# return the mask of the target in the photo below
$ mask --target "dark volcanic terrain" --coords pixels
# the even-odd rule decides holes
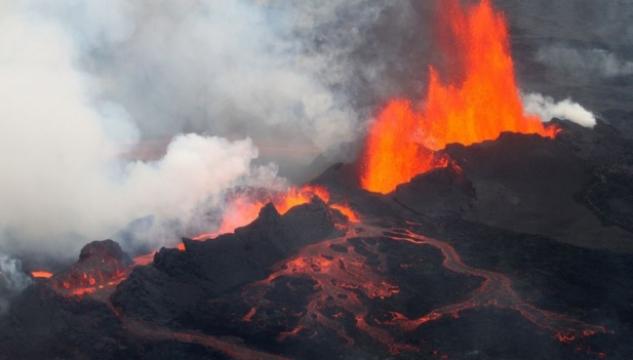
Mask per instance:
[[[161,249],[148,266],[135,266],[114,242],[90,243],[75,266],[51,279],[38,280],[12,301],[9,313],[0,318],[0,359],[387,359],[633,359],[633,169],[633,141],[602,122],[592,131],[559,120],[562,131],[555,140],[526,135],[503,134],[499,139],[471,146],[451,145],[445,150],[452,160],[451,166],[424,174],[384,196],[360,190],[354,166],[341,164],[333,166],[312,182],[327,187],[334,200],[348,203],[361,218],[355,223],[317,198],[280,215],[272,204],[264,207],[256,221],[231,233],[206,241],[184,240],[185,250]],[[70,279],[81,286],[103,285],[93,291],[69,292],[63,281]]]

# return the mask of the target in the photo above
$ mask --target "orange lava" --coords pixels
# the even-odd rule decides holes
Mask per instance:
[[[422,350],[419,343],[410,343],[411,338],[402,335],[444,318],[457,318],[466,310],[492,307],[514,311],[539,328],[551,333],[555,339],[565,344],[576,343],[581,339],[608,332],[604,326],[585,323],[568,316],[539,308],[523,299],[513,288],[510,278],[504,274],[472,267],[464,263],[455,249],[448,243],[416,233],[409,229],[374,226],[360,223],[349,227],[345,235],[306,246],[295,256],[278,264],[267,278],[249,285],[242,293],[243,299],[252,306],[241,320],[247,323],[256,320],[259,313],[266,314],[269,309],[279,306],[275,301],[267,298],[267,291],[278,281],[286,277],[309,278],[314,282],[314,291],[310,296],[304,310],[296,313],[296,323],[290,323],[278,333],[277,342],[283,342],[289,338],[301,336],[310,337],[322,335],[324,331],[330,331],[350,346],[354,346],[360,332],[385,346],[394,355],[404,352],[417,352]],[[442,267],[454,273],[482,279],[481,284],[464,299],[411,317],[395,311],[384,317],[377,317],[371,313],[368,303],[385,301],[386,308],[400,302],[401,287],[407,291],[407,283],[402,284],[391,278],[385,270],[388,266],[389,260],[381,241],[396,241],[422,247],[431,247],[440,251],[443,258]],[[347,325],[341,319],[353,319],[355,327]]]
[[[419,245],[429,245],[441,251],[444,258],[442,265],[447,269],[454,272],[478,277],[484,279],[480,287],[471,293],[469,298],[461,302],[440,307],[413,319],[409,319],[402,315],[395,312],[393,322],[399,324],[405,331],[411,331],[427,323],[436,321],[449,316],[456,317],[465,310],[493,306],[498,308],[514,310],[527,320],[541,328],[554,332],[554,338],[563,343],[571,343],[580,338],[584,338],[607,332],[606,326],[587,324],[565,315],[541,309],[525,301],[512,287],[511,280],[506,275],[469,266],[464,263],[455,249],[447,243],[415,233],[407,229],[400,230],[392,229],[392,239]],[[396,235],[399,231],[403,232],[401,236]]]
[[[354,246],[347,241],[357,236],[356,226],[360,225],[350,226],[344,236],[304,247],[297,256],[280,263],[274,271],[265,279],[249,286],[243,294],[247,300],[255,305],[255,310],[251,309],[246,315],[256,315],[259,306],[275,306],[265,296],[266,290],[277,280],[284,277],[309,277],[317,284],[313,287],[318,290],[310,299],[305,311],[299,314],[300,318],[296,326],[281,331],[276,338],[279,343],[289,338],[298,336],[305,331],[314,335],[314,328],[323,328],[334,332],[349,345],[353,345],[355,341],[352,335],[339,319],[344,316],[351,314],[356,321],[356,327],[371,337],[387,346],[394,353],[413,348],[397,342],[388,332],[364,321],[369,312],[362,302],[366,299],[384,300],[396,296],[400,291],[399,287],[372,269],[367,263],[364,253],[357,252]],[[379,243],[366,245],[369,252],[378,251]],[[377,258],[380,263],[378,267],[383,268],[387,266],[383,259]],[[252,317],[242,320],[250,323]],[[328,309],[338,309],[333,314]]]
[[[41,270],[39,271],[33,271],[31,272],[31,276],[34,278],[47,279],[51,278],[53,275],[53,273],[46,271]]]
[[[309,203],[315,196],[319,198],[325,203],[329,203],[330,199],[329,191],[325,187],[316,185],[305,185],[301,187],[291,187],[287,191],[259,199],[254,199],[247,194],[242,194],[237,196],[232,199],[224,211],[220,225],[216,231],[202,233],[192,237],[193,240],[200,241],[211,239],[216,237],[222,234],[234,232],[237,228],[247,225],[257,218],[261,209],[268,203],[272,202],[279,213],[283,215],[293,207],[304,204]],[[360,218],[349,205],[343,204],[328,204],[331,208],[339,211],[346,217],[350,223],[356,223],[360,222]],[[143,266],[152,263],[157,250],[152,252],[138,256],[133,259],[135,266]],[[182,252],[186,251],[185,243],[179,243],[176,248]]]
[[[79,296],[89,295],[101,290],[106,289],[112,290],[120,283],[127,278],[127,271],[123,270],[118,270],[111,274],[106,274],[96,271],[92,273],[83,272],[79,276],[71,275],[59,280],[55,286],[56,289],[66,295]]]
[[[147,265],[153,262],[154,257],[156,253],[156,251],[152,251],[152,252],[142,255],[138,256],[133,259],[134,265],[138,266],[142,266]]]
[[[280,214],[284,214],[293,207],[304,204],[309,203],[314,196],[319,197],[323,202],[328,203],[330,198],[330,194],[326,188],[320,186],[306,185],[300,188],[291,188],[284,194],[278,198],[273,200],[273,203]]]
[[[203,233],[193,237],[193,240],[203,240],[215,237],[221,234],[234,232],[236,228],[244,226],[250,223],[256,219],[260,211],[267,203],[272,202],[279,213],[283,215],[293,207],[304,204],[309,203],[314,196],[318,197],[325,203],[329,202],[330,196],[328,190],[324,187],[313,185],[305,185],[299,188],[295,187],[289,188],[286,192],[274,195],[269,198],[257,199],[253,199],[247,195],[241,195],[234,198],[229,204],[225,210],[219,227],[215,232]]]
[[[351,223],[358,223],[360,222],[360,218],[357,213],[348,206],[349,205],[343,204],[333,204],[329,207],[338,211],[347,217],[348,221]]]
[[[248,224],[256,219],[262,207],[267,203],[264,201],[250,199],[247,195],[240,195],[231,200],[231,201],[223,213],[221,222],[219,227],[215,232],[203,233],[193,237],[193,240],[203,240],[214,237],[224,233],[231,233],[237,228]]]
[[[509,47],[507,23],[504,16],[492,7],[490,0],[482,0],[478,5],[462,6],[459,0],[442,0],[440,7],[440,27],[443,35],[442,48],[445,56],[450,58],[456,65],[455,73],[460,74],[460,81],[456,84],[443,83],[435,68],[430,66],[429,82],[425,100],[420,108],[407,100],[395,99],[389,102],[370,127],[361,162],[361,184],[364,189],[380,193],[390,193],[400,184],[408,181],[418,174],[447,165],[447,159],[434,153],[452,142],[466,145],[495,139],[503,132],[538,134],[545,137],[554,137],[557,131],[556,127],[546,127],[538,117],[525,114],[516,82],[513,63]]]

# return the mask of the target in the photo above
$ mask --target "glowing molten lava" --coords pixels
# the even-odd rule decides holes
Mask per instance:
[[[288,192],[273,200],[273,204],[280,214],[284,214],[293,207],[304,204],[309,203],[314,196],[318,197],[325,203],[329,203],[330,195],[326,188],[319,186],[306,185],[298,189],[296,188],[291,188]]]
[[[295,187],[290,188],[285,192],[279,193],[272,196],[259,199],[254,199],[247,195],[240,195],[231,200],[224,213],[219,228],[214,232],[199,234],[192,239],[197,240],[204,240],[225,233],[232,233],[236,228],[247,225],[256,219],[260,211],[267,203],[272,202],[278,212],[282,215],[289,211],[293,207],[304,204],[309,203],[314,196],[318,197],[325,203],[329,203],[330,199],[329,191],[325,187],[314,185],[305,185],[299,188]],[[358,217],[348,206],[338,204],[331,206],[342,213],[352,222],[357,221]]]
[[[345,216],[350,223],[358,223],[360,222],[360,218],[357,213],[353,210],[347,205],[343,204],[333,204],[329,207],[338,211]]]
[[[135,266],[144,266],[149,264],[153,262],[154,257],[157,252],[156,251],[152,251],[152,252],[138,256],[134,257],[133,260]],[[182,243],[178,245],[180,249],[180,246]]]
[[[51,278],[53,275],[53,273],[47,271],[43,271],[43,270],[41,271],[33,271],[31,272],[31,276],[34,278],[47,279]]]
[[[63,295],[70,296],[82,296],[90,294],[99,294],[104,295],[114,290],[119,283],[126,279],[132,268],[132,260],[123,252],[118,243],[111,240],[105,240],[101,241],[94,241],[83,247],[78,260],[69,268],[66,271],[54,274],[50,279],[50,285],[56,290]]]
[[[231,200],[223,213],[219,228],[214,232],[199,234],[192,239],[197,240],[202,240],[216,236],[220,234],[233,232],[237,228],[248,224],[256,219],[262,207],[265,206],[266,202],[261,200],[254,200],[246,195],[240,195]]]
[[[280,305],[268,296],[270,290],[290,278],[311,279],[312,289],[304,309],[290,316],[297,321],[291,321],[278,333],[277,342],[283,342],[294,337],[313,338],[331,332],[351,346],[358,342],[360,333],[364,342],[368,336],[383,345],[394,355],[404,352],[421,352],[427,345],[411,341],[416,336],[408,336],[417,329],[444,318],[456,318],[468,310],[493,307],[515,312],[539,328],[550,333],[554,339],[566,344],[576,343],[579,348],[581,339],[608,332],[604,326],[588,324],[563,314],[542,309],[524,300],[513,288],[510,278],[504,274],[473,267],[465,264],[453,246],[443,241],[421,235],[407,228],[416,228],[419,224],[409,222],[406,228],[375,226],[361,223],[350,226],[344,235],[306,246],[297,255],[278,264],[267,278],[248,285],[242,293],[244,301],[251,306],[240,319],[245,323],[260,323],[267,320],[270,309],[278,309]],[[443,259],[441,266],[450,272],[482,280],[479,286],[464,299],[426,311],[407,311],[411,317],[390,309],[395,304],[403,304],[402,300],[408,297],[412,288],[407,282],[418,278],[406,276],[393,277],[385,269],[389,268],[391,254],[398,254],[393,243],[387,247],[387,242],[399,242],[408,252],[416,250],[411,246],[438,249]],[[411,258],[400,263],[400,268],[416,272],[430,266],[419,258]],[[379,308],[383,308],[386,313],[375,312]]]
[[[272,202],[279,213],[283,215],[291,208],[299,205],[309,203],[313,196],[317,196],[323,201],[327,203],[330,196],[328,190],[319,186],[306,185],[300,188],[292,187],[284,193],[277,194],[271,198],[259,199],[253,199],[246,195],[238,196],[231,201],[224,213],[222,219],[220,226],[215,233],[207,233],[196,236],[194,240],[204,239],[214,235],[233,232],[237,228],[248,224],[256,219],[260,211],[268,202]]]
[[[224,211],[220,225],[216,231],[203,233],[196,235],[191,239],[201,241],[217,237],[222,234],[234,232],[237,228],[247,225],[255,220],[264,206],[269,203],[273,203],[278,212],[283,215],[291,209],[296,206],[309,203],[313,197],[318,197],[332,209],[336,210],[345,216],[349,223],[356,223],[360,222],[360,218],[354,210],[347,204],[330,203],[330,195],[328,190],[324,187],[316,185],[305,185],[301,187],[292,187],[284,192],[277,193],[259,198],[254,198],[248,194],[240,194],[232,198]],[[155,251],[135,257],[133,260],[134,266],[142,266],[147,265],[153,262],[156,251]],[[177,249],[184,252],[186,248],[184,243],[178,243]]]
[[[72,274],[60,280],[56,284],[57,290],[67,295],[80,296],[91,294],[104,289],[112,290],[120,283],[127,278],[128,270],[120,269],[122,270],[117,270],[113,273],[106,273],[98,271],[94,271],[90,273],[85,272],[80,274]]]
[[[397,99],[390,101],[371,125],[362,158],[361,184],[366,190],[382,193],[389,193],[402,183],[409,181],[416,175],[447,164],[447,159],[433,153],[451,143],[470,144],[495,139],[503,132],[512,132],[554,137],[557,130],[553,127],[545,127],[538,117],[525,114],[516,82],[509,46],[507,25],[504,16],[493,8],[489,0],[483,0],[477,5],[463,7],[458,0],[442,0],[440,7],[442,33],[447,35],[441,49],[456,65],[460,80],[456,85],[443,83],[435,69],[431,66],[428,87],[424,104],[419,111],[409,100]]]

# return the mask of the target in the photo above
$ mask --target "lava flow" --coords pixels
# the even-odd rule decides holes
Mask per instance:
[[[398,343],[387,331],[368,324],[365,320],[368,312],[361,298],[378,299],[387,299],[399,293],[399,287],[371,269],[364,255],[354,249],[349,240],[358,237],[362,225],[351,225],[344,236],[306,247],[295,257],[284,262],[267,278],[248,287],[243,295],[247,301],[255,304],[274,307],[276,305],[265,298],[265,292],[271,288],[271,284],[284,277],[306,277],[314,281],[316,290],[295,327],[279,334],[276,340],[283,341],[292,336],[297,336],[303,332],[315,332],[320,326],[333,331],[349,345],[354,344],[354,339],[346,330],[342,322],[343,318],[351,318],[359,329],[386,346],[393,352],[404,350],[416,350],[413,346]],[[252,307],[242,320],[250,323],[258,314],[257,307]]]
[[[356,340],[355,332],[360,332],[382,344],[391,352],[418,351],[420,344],[400,340],[399,334],[413,331],[419,327],[447,316],[455,317],[465,310],[492,306],[515,311],[538,327],[551,333],[553,338],[564,343],[568,343],[606,331],[605,327],[587,324],[564,315],[540,309],[524,301],[512,288],[510,279],[503,274],[471,267],[465,264],[452,246],[444,242],[416,234],[409,230],[395,228],[391,229],[363,224],[349,226],[347,235],[306,247],[296,256],[278,265],[275,271],[267,278],[251,285],[242,293],[246,303],[254,304],[242,318],[243,322],[251,322],[259,316],[259,307],[265,308],[277,306],[266,298],[266,291],[282,278],[307,278],[314,282],[313,292],[304,311],[298,314],[299,318],[293,327],[279,333],[277,341],[286,341],[289,337],[304,336],[309,337],[314,336],[322,329],[329,329],[351,346]],[[382,301],[399,296],[402,284],[388,277],[386,259],[380,244],[383,240],[405,242],[418,246],[430,246],[440,251],[443,257],[442,266],[452,272],[483,279],[482,283],[465,301],[441,307],[411,319],[398,312],[391,312],[391,319],[379,320],[369,314],[368,302]],[[345,319],[355,324],[355,331],[350,331]]]
[[[523,317],[541,328],[551,331],[556,339],[564,343],[572,342],[578,338],[592,336],[598,333],[606,333],[606,327],[587,324],[560,314],[538,308],[524,301],[512,288],[511,280],[504,274],[471,267],[463,263],[459,255],[453,247],[444,242],[417,234],[407,229],[395,229],[387,233],[392,239],[405,241],[420,245],[429,245],[440,250],[444,258],[443,266],[456,273],[479,277],[484,279],[482,285],[471,294],[470,298],[462,302],[441,307],[414,319],[408,319],[400,314],[395,314],[395,322],[407,330],[412,330],[429,322],[435,321],[447,316],[455,317],[465,310],[490,306],[517,311]]]
[[[440,7],[438,27],[443,35],[441,47],[445,56],[451,59],[457,69],[451,69],[461,77],[458,84],[444,84],[434,66],[429,68],[429,82],[425,99],[419,110],[409,100],[395,99],[389,102],[371,125],[361,160],[361,186],[367,190],[385,194],[394,190],[398,184],[407,182],[418,174],[447,165],[449,159],[436,153],[448,144],[457,143],[467,145],[497,138],[503,132],[512,132],[554,137],[558,129],[552,126],[546,127],[537,116],[525,115],[515,76],[509,45],[507,24],[503,14],[495,10],[489,0],[482,0],[478,5],[462,6],[459,0],[442,0]]]

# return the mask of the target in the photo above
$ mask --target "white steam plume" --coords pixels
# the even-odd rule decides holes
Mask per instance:
[[[37,12],[58,20],[68,29],[79,47],[79,65],[99,83],[98,96],[120,104],[129,112],[144,139],[160,138],[181,132],[205,132],[231,138],[248,134],[256,144],[268,148],[279,147],[280,134],[284,138],[283,147],[312,148],[304,160],[309,161],[320,152],[336,150],[341,144],[354,140],[358,118],[344,95],[329,88],[324,73],[331,68],[329,60],[306,54],[303,43],[293,34],[295,24],[289,11],[273,3],[268,4],[251,0],[219,1],[200,1],[196,0],[164,1],[142,0],[133,2],[122,0],[98,1],[60,0],[43,4],[39,1],[30,2]]]
[[[154,217],[155,231],[175,231],[196,227],[220,201],[227,188],[246,183],[277,187],[276,166],[259,166],[258,147],[267,159],[292,156],[307,164],[319,153],[350,154],[339,149],[354,141],[361,132],[360,118],[349,99],[350,63],[339,66],[360,44],[363,28],[371,26],[386,5],[365,0],[329,1],[326,7],[310,7],[251,0],[222,1],[204,0],[163,1],[83,0],[35,1],[0,0],[0,97],[0,161],[3,165],[0,189],[0,249],[15,251],[30,249],[68,253],[87,241],[110,236],[137,218]],[[320,35],[335,14],[336,24],[345,23],[357,33],[350,42],[340,42],[331,30],[322,49]],[[283,154],[265,154],[270,149],[280,148]],[[355,8],[366,9],[359,16]],[[371,73],[374,66],[363,66]]]
[[[574,102],[570,98],[557,102],[553,98],[536,93],[530,93],[523,96],[524,107],[526,114],[538,115],[544,121],[550,121],[553,117],[566,119],[585,127],[593,127],[596,123],[596,119],[593,113],[590,112],[579,104]]]
[[[0,315],[8,310],[10,298],[19,293],[31,283],[31,279],[22,270],[21,262],[4,254],[0,253]]]
[[[110,236],[136,218],[153,215],[159,224],[175,222],[184,226],[197,219],[200,211],[220,205],[223,192],[234,185],[246,182],[268,184],[275,180],[275,167],[254,167],[252,161],[259,155],[251,140],[230,141],[222,138],[190,134],[175,136],[161,159],[151,162],[125,161],[120,157],[138,140],[138,130],[123,107],[110,102],[104,103],[94,99],[95,79],[76,68],[78,57],[76,45],[64,29],[56,23],[29,12],[18,10],[0,15],[0,106],[0,163],[3,167],[0,179],[0,248],[13,251],[28,249],[74,256],[76,250],[86,241]]]

